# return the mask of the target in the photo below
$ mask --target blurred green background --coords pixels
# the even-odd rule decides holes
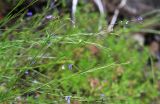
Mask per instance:
[[[106,10],[107,16],[101,20],[100,19],[100,14],[97,8],[93,2],[84,1],[80,1],[77,7],[76,14],[76,20],[75,27],[72,26],[69,12],[71,3],[64,0],[58,1],[57,2],[44,0],[32,1],[19,0],[21,1],[8,0],[6,1],[0,0],[0,27],[1,25],[0,34],[0,102],[3,104],[11,104],[9,103],[18,104],[159,104],[160,102],[159,98],[160,82],[159,60],[156,52],[159,48],[159,41],[152,39],[159,35],[159,32],[157,23],[160,23],[159,14],[155,11],[154,17],[152,12],[148,11],[144,16],[144,20],[141,22],[130,22],[126,25],[126,21],[135,20],[135,16],[127,16],[123,14],[124,12],[120,11],[114,30],[108,33],[107,28],[109,23],[114,15],[114,11]],[[148,44],[139,44],[133,37],[139,33]],[[104,4],[107,3],[107,4],[111,3],[113,8],[116,2],[104,0]],[[100,20],[101,21],[102,21],[102,29],[98,30]],[[51,8],[51,3],[55,3],[53,8]],[[150,39],[149,42],[145,40]]]

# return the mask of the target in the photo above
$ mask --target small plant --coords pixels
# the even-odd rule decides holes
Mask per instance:
[[[1,30],[0,37],[1,41],[0,46],[0,103],[39,103],[44,104],[50,103],[71,104],[75,102],[82,103],[113,103],[117,104],[122,103],[134,104],[145,103],[150,103],[157,98],[158,94],[157,83],[157,77],[153,80],[153,70],[147,69],[148,76],[146,78],[144,75],[149,52],[145,46],[140,53],[138,49],[142,48],[129,36],[134,32],[140,31],[149,22],[144,20],[142,23],[137,23],[129,21],[125,22],[128,26],[126,28],[122,28],[123,24],[116,24],[114,31],[110,33],[106,32],[106,27],[100,31],[98,31],[98,14],[97,12],[82,14],[83,8],[77,7],[76,24],[75,28],[72,27],[70,23],[69,15],[65,14],[63,17],[59,17],[57,12],[48,15],[47,12],[38,13],[34,15],[29,11],[24,13],[28,14],[29,18],[24,17],[25,14],[19,17],[16,22],[3,30]],[[138,21],[143,19],[141,17],[135,20]],[[160,74],[156,71],[157,76]],[[2,23],[7,21],[4,19]]]

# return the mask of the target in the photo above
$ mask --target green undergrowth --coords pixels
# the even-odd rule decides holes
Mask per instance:
[[[47,20],[45,18],[46,13],[37,14],[28,18],[24,18],[24,16],[19,17],[14,23],[5,30],[1,30],[0,37],[0,99],[1,103],[6,103],[51,104],[64,104],[68,102],[64,99],[67,95],[72,97],[70,99],[72,103],[78,102],[78,104],[96,104],[100,103],[105,104],[145,104],[150,103],[156,99],[158,95],[156,80],[152,72],[151,67],[147,69],[148,76],[145,76],[145,71],[146,65],[149,55],[148,48],[140,46],[130,37],[132,33],[138,31],[148,24],[148,20],[143,23],[137,23],[129,24],[126,28],[122,25],[118,25],[113,32],[109,33],[106,32],[106,26],[100,31],[98,31],[98,20],[99,14],[94,12],[81,14],[81,8],[78,8],[76,16],[76,26],[74,29],[70,22],[69,15],[65,15],[60,18],[56,12],[53,13],[53,19]]]

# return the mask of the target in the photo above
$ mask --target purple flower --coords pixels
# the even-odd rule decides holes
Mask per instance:
[[[142,17],[138,17],[137,19],[138,21],[142,21],[144,19]]]
[[[74,65],[70,64],[68,66],[69,70],[72,70],[73,66]]]
[[[28,13],[27,11],[27,16],[29,16],[29,17],[33,15],[33,14],[30,10]]]
[[[52,15],[48,15],[44,18],[48,19],[52,19],[54,17]]]
[[[25,74],[28,75],[29,73],[28,69],[27,71],[26,69]]]
[[[143,21],[143,17],[139,16],[141,17],[138,17],[134,19],[129,21],[130,22],[139,22]]]
[[[70,102],[71,96],[65,96],[65,100],[67,101],[67,104],[70,104],[71,100]]]
[[[100,94],[100,98],[102,102],[103,103],[105,99],[105,94]]]
[[[105,94],[100,94],[100,97],[104,98],[105,96]]]

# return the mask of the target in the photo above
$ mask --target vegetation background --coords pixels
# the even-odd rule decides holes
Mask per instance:
[[[70,13],[69,6],[65,0],[61,0],[54,5],[56,7],[52,8],[50,0],[48,2],[44,0],[39,0],[28,2],[24,0],[5,0],[7,1],[0,0],[0,61],[0,103],[5,104],[13,103],[14,104],[93,104],[159,104],[160,79],[159,62],[157,52],[159,52],[159,41],[154,39],[160,34],[157,24],[160,22],[160,18],[159,12],[147,12],[141,16],[144,17],[143,21],[137,21],[137,17],[134,16],[130,17],[125,16],[121,11],[119,15],[113,31],[108,33],[107,28],[107,23],[111,21],[114,11],[106,11],[108,16],[106,21],[105,19],[101,19],[102,23],[102,30],[98,29],[100,20],[99,19],[100,15],[93,3],[84,1],[80,1],[77,7],[75,28],[72,26],[69,11]],[[147,47],[143,40],[141,45],[135,39],[136,34],[140,34],[147,43]],[[147,39],[151,39],[148,43]],[[133,22],[129,21],[136,20]]]

